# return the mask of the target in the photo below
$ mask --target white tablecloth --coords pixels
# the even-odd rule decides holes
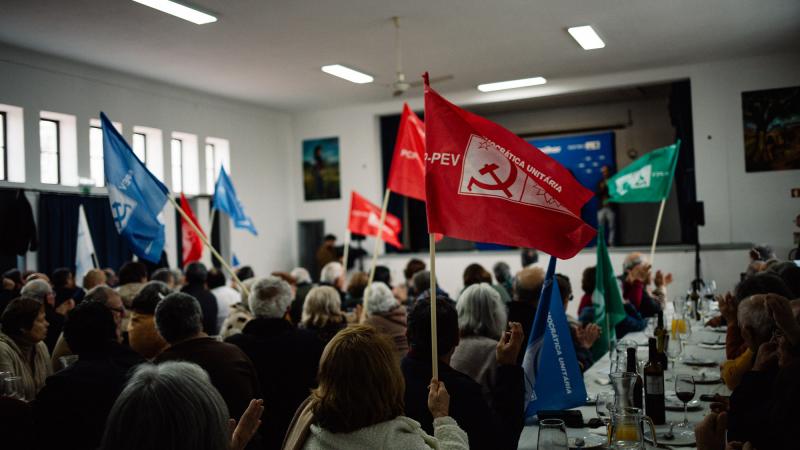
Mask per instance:
[[[698,342],[720,341],[724,343],[725,334],[701,327],[697,322],[693,326],[693,332],[686,344],[680,359],[687,357],[692,357],[700,359],[712,359],[720,363],[725,360],[725,349],[710,349],[698,347]],[[594,399],[599,392],[606,391],[614,392],[610,385],[600,385],[597,380],[607,380],[610,367],[609,355],[607,354],[584,373],[584,380],[588,396]],[[520,439],[518,448],[522,450],[537,450],[538,425],[524,426]],[[696,390],[695,399],[699,399],[701,394],[713,394],[730,395],[730,392],[722,382],[715,384],[696,384]],[[640,344],[637,353],[638,360],[648,359],[647,337],[641,332],[627,334],[623,339],[635,341]],[[709,402],[701,402],[702,408],[696,411],[689,411],[688,416],[691,428],[709,412]],[[718,372],[718,367],[691,367],[684,364],[679,360],[676,365],[677,373],[695,373],[699,374],[701,370]],[[665,376],[665,392],[674,392],[674,384],[672,362]],[[576,408],[581,411],[585,422],[592,418],[597,417],[595,405]],[[666,413],[666,422],[681,422],[683,418],[683,411],[668,411]],[[590,432],[590,428],[578,429],[567,428],[568,436],[579,436]],[[671,448],[690,448],[684,447],[671,446]]]

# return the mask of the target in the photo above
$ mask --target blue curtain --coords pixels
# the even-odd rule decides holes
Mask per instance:
[[[49,274],[55,269],[61,267],[68,267],[74,270],[77,239],[78,213],[79,206],[83,205],[92,237],[98,261],[101,267],[111,267],[116,271],[125,262],[131,260],[132,254],[124,240],[117,233],[111,213],[107,197],[95,197],[66,194],[43,193],[39,195],[38,212],[38,224],[40,247],[38,253],[38,265],[39,271]]]

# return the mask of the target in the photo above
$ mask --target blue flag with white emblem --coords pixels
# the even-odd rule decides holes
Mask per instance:
[[[252,223],[251,219],[245,214],[242,206],[236,195],[236,192],[230,179],[225,171],[224,167],[221,167],[219,175],[215,186],[215,190],[213,200],[213,208],[224,212],[232,218],[235,227],[246,229],[256,236],[258,235],[257,231]]]
[[[148,171],[132,151],[130,147],[105,114],[100,112],[103,135],[103,151],[105,175],[112,216],[118,232],[127,242],[132,251],[140,258],[155,263],[159,262],[165,241],[164,225],[158,217],[167,201],[168,189]]]
[[[556,257],[551,257],[532,329],[523,362],[526,390],[526,418],[534,416],[541,410],[559,410],[582,406],[586,403],[586,390],[573,345],[569,326],[560,293],[555,278]]]

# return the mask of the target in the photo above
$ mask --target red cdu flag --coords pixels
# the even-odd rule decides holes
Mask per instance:
[[[373,204],[357,193],[353,190],[351,198],[351,203],[348,226],[348,230],[354,233],[371,236],[378,236],[380,223],[381,208]],[[397,217],[387,212],[381,237],[383,241],[398,248],[403,248],[399,241],[398,236],[401,230],[401,222]]]
[[[580,209],[594,194],[577,182],[570,172],[554,160],[501,126],[461,109],[444,99],[428,85],[426,73],[425,98],[426,138],[426,186],[428,223],[429,231],[467,240],[539,249],[561,259],[571,258],[595,236],[596,231],[580,219]]]
[[[181,216],[182,255],[182,267],[192,262],[198,261],[202,258],[203,246],[200,238],[187,221]],[[190,218],[195,225],[202,231],[195,215],[184,194],[181,192],[181,208]]]
[[[408,104],[404,104],[388,180],[387,188],[396,193],[423,201],[425,201],[425,125],[414,112],[409,108]]]

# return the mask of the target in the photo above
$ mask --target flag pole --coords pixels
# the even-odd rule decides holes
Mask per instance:
[[[217,210],[212,206],[210,218],[209,229],[209,235],[211,235],[213,231],[214,223],[215,218]]]
[[[651,245],[649,262],[651,266],[654,264],[654,258],[657,241],[664,210],[665,208],[666,196],[661,202],[658,215],[654,233],[653,240]]]
[[[91,255],[94,268],[97,269],[99,268],[99,262],[95,253],[92,253]]]
[[[223,258],[211,244],[205,235],[190,218],[187,214],[174,199],[172,193],[168,191],[167,198],[172,204],[183,218],[192,228],[206,246],[211,252],[214,257],[218,260],[236,282],[240,286],[249,298],[250,293],[247,287],[243,284],[227,261]]]
[[[364,321],[366,316],[367,306],[370,288],[373,281],[376,269],[379,246],[382,241],[383,229],[387,213],[388,203],[390,196],[391,190],[386,188],[381,211],[381,213],[378,230],[378,234],[376,237],[373,254],[371,267],[363,299],[362,318],[361,316],[360,323]]]
[[[351,237],[350,229],[347,229],[345,237],[343,253],[343,263],[345,276],[347,274],[348,266],[349,249]]]
[[[435,260],[435,238],[433,232],[429,236],[430,266],[430,280],[431,332],[431,344],[432,366],[432,376],[434,379],[438,379],[438,341],[436,312],[437,308],[436,299],[436,283]]]

